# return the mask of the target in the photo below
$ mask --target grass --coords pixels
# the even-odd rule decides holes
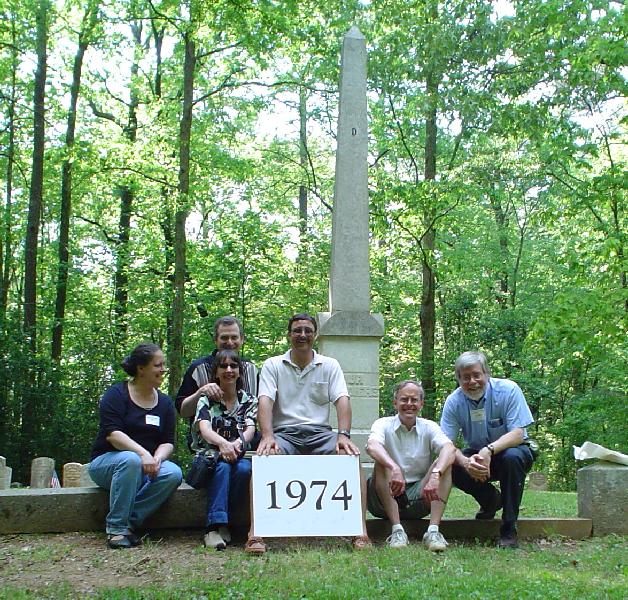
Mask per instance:
[[[154,581],[143,587],[102,590],[94,596],[102,600],[239,599],[378,599],[382,598],[409,599],[423,598],[438,599],[461,598],[492,599],[497,598],[546,599],[561,598],[624,599],[628,594],[625,559],[628,546],[625,536],[609,536],[578,542],[567,542],[558,540],[524,543],[518,551],[500,551],[485,545],[453,545],[442,555],[430,554],[417,544],[401,550],[381,548],[357,554],[336,543],[323,543],[314,548],[308,545],[293,545],[284,550],[276,550],[262,557],[251,557],[235,551],[221,569],[219,578],[188,579],[166,589],[160,587]],[[60,587],[58,597],[73,597],[66,588]],[[12,595],[5,598],[33,598],[28,595]]]
[[[493,542],[452,543],[443,555],[430,554],[416,540],[408,548],[393,550],[378,544],[374,549],[359,553],[352,552],[349,543],[342,539],[271,541],[272,551],[263,556],[249,556],[236,547],[219,554],[191,546],[175,577],[166,577],[156,563],[148,570],[142,585],[119,588],[102,588],[90,597],[106,600],[235,599],[352,599],[409,598],[546,599],[561,598],[623,599],[628,597],[627,536],[610,535],[578,541],[556,537],[522,542],[519,550],[507,551],[495,549]],[[573,517],[577,513],[575,493],[525,492],[521,516]],[[0,586],[0,600],[16,600],[38,598],[77,598],[67,583],[56,583],[43,590],[32,592]],[[471,517],[478,508],[463,494],[454,489],[446,515],[450,517]],[[39,551],[32,562],[51,561],[64,568],[62,559],[66,551],[62,545],[48,553]],[[167,545],[160,549],[167,554]]]
[[[525,490],[520,509],[520,517],[568,518],[577,516],[577,492],[546,492]],[[455,488],[451,492],[444,518],[472,518],[479,507],[472,497]]]
[[[328,551],[297,548],[289,552],[274,553],[266,559],[233,558],[224,570],[233,574],[228,580],[211,583],[197,581],[176,592],[181,598],[193,593],[196,597],[219,598],[456,598],[625,598],[627,593],[625,563],[626,540],[615,537],[575,544],[524,544],[522,550],[515,552],[503,552],[487,546],[453,546],[442,556],[430,554],[417,544],[400,551],[381,548],[358,555],[344,549]]]

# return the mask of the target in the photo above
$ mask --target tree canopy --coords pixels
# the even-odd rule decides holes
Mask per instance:
[[[135,344],[149,339],[163,346],[170,362],[169,392],[176,391],[186,363],[212,349],[212,323],[219,316],[232,313],[243,321],[246,333],[245,354],[257,362],[284,350],[286,317],[295,312],[327,310],[340,43],[353,23],[366,35],[369,55],[370,187],[372,310],[384,314],[386,333],[381,346],[381,413],[391,410],[390,389],[399,378],[422,377],[427,391],[426,417],[438,418],[444,398],[455,386],[452,363],[461,351],[478,348],[488,355],[495,376],[511,377],[522,386],[536,420],[532,432],[545,448],[539,463],[557,489],[575,483],[571,447],[588,439],[626,452],[628,411],[628,287],[626,257],[626,121],[625,11],[622,3],[597,0],[515,0],[497,3],[484,0],[334,0],[330,1],[138,0],[2,0],[0,36],[0,164],[3,186],[0,231],[0,450],[22,479],[34,455],[86,462],[97,425],[97,403],[107,385],[122,376],[118,361]]]

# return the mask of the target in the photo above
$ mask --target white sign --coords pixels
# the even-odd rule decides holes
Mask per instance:
[[[318,536],[362,536],[362,516],[360,484],[359,457],[346,455],[302,456],[287,456],[283,455],[265,456],[254,455],[252,473],[253,507],[253,535],[265,537]]]

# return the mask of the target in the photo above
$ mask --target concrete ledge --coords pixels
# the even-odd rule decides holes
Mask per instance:
[[[76,488],[22,489],[0,491],[0,533],[37,533],[104,530],[105,518],[108,511],[109,491],[96,487],[80,487]],[[174,528],[203,527],[205,523],[206,503],[206,496],[204,491],[194,489],[183,483],[158,511],[146,521],[147,528]]]
[[[592,519],[580,518],[520,518],[518,522],[518,534],[520,538],[527,538],[544,537],[548,535],[559,535],[574,539],[585,539],[591,537],[592,529]],[[482,521],[474,519],[449,519],[443,518],[439,528],[446,539],[492,539],[498,537],[501,520]],[[384,540],[390,533],[391,529],[389,521],[382,519],[368,519],[367,524],[369,535],[373,540]],[[421,520],[403,521],[404,528],[410,537],[422,537],[430,523],[426,518]]]
[[[19,533],[47,533],[77,531],[104,531],[105,517],[108,511],[108,491],[95,487],[80,488],[20,489],[0,491],[0,534]],[[146,523],[148,529],[171,529],[202,528],[205,522],[206,500],[205,492],[194,489],[184,483]],[[561,519],[524,518],[519,520],[519,535],[523,538],[556,534],[575,539],[584,539],[591,536],[592,520],[585,518]],[[473,519],[443,519],[441,530],[447,539],[482,539],[498,537],[500,520],[480,521]],[[369,535],[375,540],[384,540],[390,533],[390,523],[385,519],[368,519],[367,524]],[[428,525],[428,520],[404,521],[404,526],[410,536],[422,536]]]

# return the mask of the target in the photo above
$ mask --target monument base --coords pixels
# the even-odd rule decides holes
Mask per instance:
[[[363,453],[362,460],[371,459],[363,452],[372,423],[379,417],[379,347],[380,339],[384,332],[383,317],[378,314],[348,311],[340,311],[333,313],[318,313],[319,333],[319,349],[322,354],[337,359],[343,371],[351,397],[352,415],[352,439]],[[332,411],[331,425],[337,427],[336,418]]]

